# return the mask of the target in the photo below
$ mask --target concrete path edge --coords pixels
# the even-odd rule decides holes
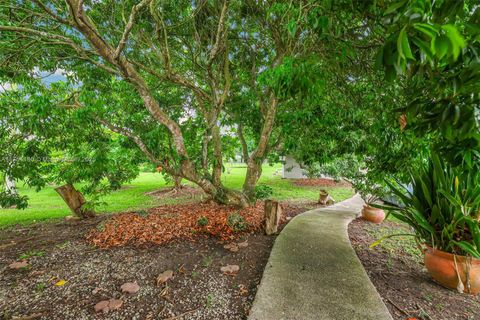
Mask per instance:
[[[293,218],[282,231],[275,241],[260,284],[248,320],[328,320],[351,320],[355,319],[380,320],[391,320],[392,317],[372,283],[351,245],[348,235],[348,224],[359,215],[363,202],[359,195],[329,207],[307,211]]]

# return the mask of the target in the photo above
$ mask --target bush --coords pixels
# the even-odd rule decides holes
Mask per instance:
[[[255,195],[256,199],[265,199],[269,197],[273,194],[273,188],[267,185],[259,185],[255,187]]]
[[[228,216],[227,220],[227,224],[233,231],[238,232],[245,231],[248,227],[248,225],[244,218],[239,214],[237,213],[233,213]]]
[[[206,227],[204,226],[208,225],[208,221],[209,222],[207,217],[203,216],[201,216],[197,221],[198,226],[202,227]]]

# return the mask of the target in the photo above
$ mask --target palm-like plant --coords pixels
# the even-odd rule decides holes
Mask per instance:
[[[412,227],[418,240],[422,243],[436,249],[455,254],[464,255],[480,258],[480,172],[464,171],[460,168],[453,168],[434,154],[426,166],[412,172],[411,178],[412,190],[408,189],[399,183],[393,184],[388,182],[389,188],[402,200],[404,208],[392,207],[384,207],[396,218],[406,223]]]

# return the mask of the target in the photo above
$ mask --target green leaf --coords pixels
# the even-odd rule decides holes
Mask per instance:
[[[438,29],[433,25],[425,23],[417,23],[413,24],[413,26],[415,29],[425,34],[431,38],[433,38],[437,35],[438,31]]]
[[[291,22],[290,20],[287,26],[288,31],[291,36],[295,35],[297,29],[297,25],[295,20],[291,20]]]
[[[431,48],[433,53],[440,59],[442,59],[449,51],[450,45],[451,47],[450,41],[446,36],[442,35],[433,38]]]
[[[466,46],[466,44],[465,40],[458,30],[454,25],[448,24],[447,25],[443,25],[442,28],[445,32],[452,45],[452,49],[454,60],[457,60],[461,50]]]
[[[403,57],[403,58],[415,60],[411,50],[410,46],[406,32],[406,26],[404,26],[400,32],[397,41],[397,49],[399,53],[399,57]]]
[[[453,241],[451,242],[453,243],[459,247],[465,252],[475,258],[480,258],[480,252],[471,244],[465,241],[459,241],[461,242]]]
[[[412,41],[421,51],[421,52],[425,53],[426,56],[431,59],[433,56],[433,54],[430,47],[430,44],[417,38],[413,38]]]
[[[408,0],[403,0],[393,4],[385,10],[384,15],[387,15],[392,13],[396,11],[403,6],[404,6],[407,1]]]

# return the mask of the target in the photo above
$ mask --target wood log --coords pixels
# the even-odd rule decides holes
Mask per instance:
[[[83,208],[86,201],[82,193],[75,189],[75,187],[71,184],[68,184],[55,188],[55,190],[62,198],[68,206],[74,215],[82,219],[94,217],[95,215],[94,211]]]
[[[277,233],[280,220],[282,212],[282,209],[280,205],[277,201],[270,200],[266,200],[264,205],[265,223],[265,231],[267,235],[271,235]]]

